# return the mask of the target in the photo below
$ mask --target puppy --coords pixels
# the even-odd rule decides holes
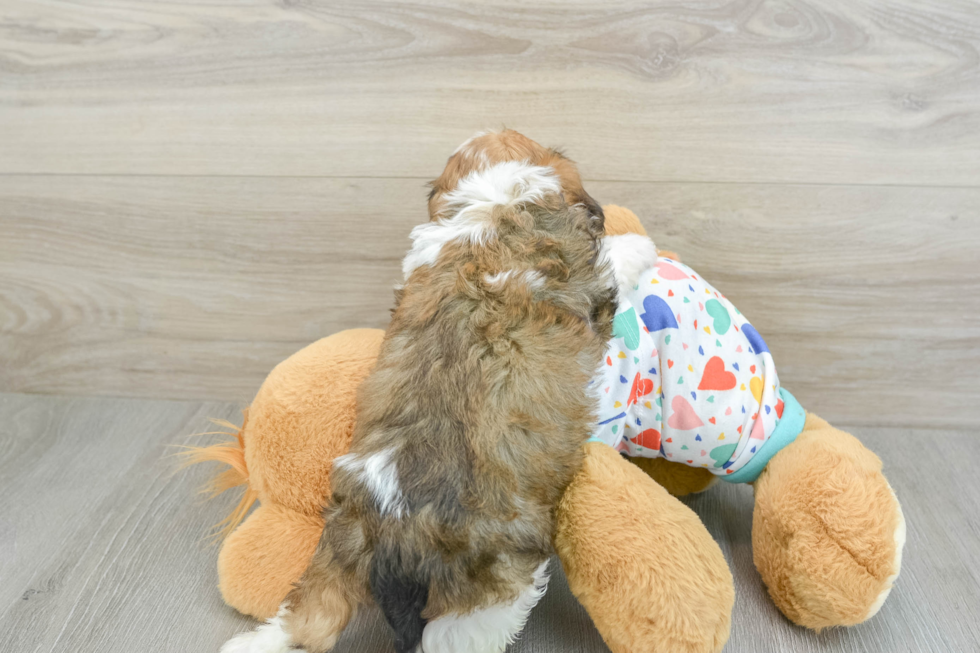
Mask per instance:
[[[350,453],[335,460],[325,529],[309,567],[274,619],[254,632],[238,636],[224,645],[223,653],[282,653],[302,647],[310,653],[330,651],[358,605],[374,599],[393,628],[397,653],[500,653],[519,632],[547,585],[556,503],[580,465],[581,446],[594,425],[597,400],[588,390],[610,336],[616,285],[600,260],[601,215],[591,208],[572,163],[558,154],[549,166],[535,165],[522,149],[515,157],[470,141],[451,158],[446,172],[433,184],[432,221],[412,230],[413,247],[403,262],[404,282],[375,368],[358,390],[356,426]],[[461,152],[479,165],[461,163]]]

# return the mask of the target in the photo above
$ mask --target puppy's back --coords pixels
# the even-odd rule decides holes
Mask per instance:
[[[596,224],[584,207],[569,207],[554,189],[534,194],[533,179],[547,174],[546,169],[533,169],[520,181],[502,189],[498,198],[532,194],[533,201],[486,201],[479,211],[457,210],[466,220],[431,223],[415,238],[416,246],[431,247],[440,228],[458,236],[443,241],[437,252],[409,253],[426,262],[406,271],[406,282],[375,369],[359,389],[357,429],[350,454],[338,460],[334,478],[334,503],[327,515],[342,528],[327,528],[338,541],[331,544],[339,563],[367,574],[372,592],[396,633],[399,650],[414,650],[428,620],[515,600],[550,554],[554,506],[579,464],[580,446],[591,428],[594,400],[585,392],[609,336],[613,295],[596,264]],[[364,568],[365,552],[372,561]]]

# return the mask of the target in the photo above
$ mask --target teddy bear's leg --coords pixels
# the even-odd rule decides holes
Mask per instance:
[[[569,486],[559,506],[555,544],[573,592],[588,611],[612,653],[712,653],[721,650],[728,638],[734,597],[733,580],[721,551],[695,513],[605,444],[589,442],[586,446],[584,466]]]
[[[261,505],[224,541],[218,558],[219,588],[226,603],[241,612],[263,620],[274,616],[284,599],[302,575],[313,554],[323,529],[323,519],[309,516],[275,505]]]
[[[862,623],[878,611],[899,572],[906,528],[900,505],[882,472],[880,460],[854,437],[834,428],[817,416],[808,413],[802,434],[770,460],[755,484],[755,505],[752,533],[754,561],[776,605],[793,622],[813,629]]]
[[[655,458],[641,458],[631,458],[630,461],[641,469],[651,477],[655,483],[667,490],[671,495],[678,497],[706,490],[716,482],[718,477],[705,468],[689,466],[682,463],[674,462],[661,457]]]

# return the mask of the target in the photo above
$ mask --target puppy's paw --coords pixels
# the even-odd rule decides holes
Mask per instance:
[[[657,250],[653,241],[647,236],[636,234],[623,234],[621,235],[607,236],[602,239],[599,261],[607,264],[612,277],[609,284],[616,288],[621,298],[632,291],[642,273],[657,264]]]
[[[220,653],[304,653],[299,649],[292,648],[291,637],[284,631],[281,617],[276,616],[255,630],[250,632],[241,633],[225,643],[220,650]]]

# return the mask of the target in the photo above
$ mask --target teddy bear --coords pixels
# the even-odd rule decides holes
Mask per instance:
[[[584,464],[560,500],[554,544],[571,588],[613,653],[668,652],[710,653],[721,650],[727,642],[734,599],[733,579],[721,551],[695,513],[675,497],[706,490],[729,468],[668,457],[659,431],[620,421],[623,431],[584,443]],[[219,589],[227,605],[262,620],[271,616],[307,566],[323,528],[322,505],[329,492],[332,461],[347,452],[353,432],[355,392],[378,355],[384,332],[377,329],[352,329],[318,340],[276,366],[263,383],[239,427],[229,424],[235,437],[228,442],[187,450],[187,463],[215,461],[228,466],[212,482],[213,494],[244,485],[243,498],[225,521],[218,563]],[[860,624],[878,612],[899,573],[905,528],[900,505],[883,474],[880,460],[854,437],[799,407],[782,402],[780,417],[796,410],[794,435],[747,476],[755,490],[752,536],[754,562],[775,604],[793,623],[814,629]],[[605,209],[607,235],[646,234],[638,218],[628,209],[609,205]],[[648,551],[671,551],[671,565],[662,565]],[[643,458],[644,449],[662,454]]]

